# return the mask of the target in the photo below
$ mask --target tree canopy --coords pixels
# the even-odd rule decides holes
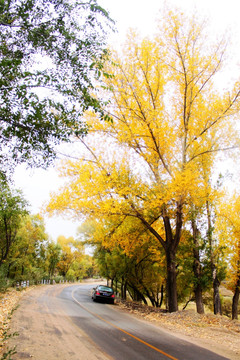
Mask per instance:
[[[95,81],[100,75],[104,61],[107,55],[106,44],[107,32],[111,23],[107,12],[97,4],[95,0],[81,2],[77,0],[0,0],[0,124],[1,128],[0,143],[0,153],[1,171],[4,171],[16,163],[25,162],[32,166],[46,166],[51,162],[55,155],[54,145],[63,140],[68,140],[71,134],[82,134],[86,132],[87,126],[81,119],[82,114],[85,110],[90,108],[101,113],[101,102],[95,89]]]

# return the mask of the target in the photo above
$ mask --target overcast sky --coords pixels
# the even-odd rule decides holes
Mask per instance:
[[[220,32],[229,32],[233,40],[232,57],[238,57],[240,63],[240,30],[239,11],[240,9],[239,0],[173,0],[169,1],[157,0],[149,0],[145,1],[135,0],[97,0],[101,6],[109,11],[111,16],[116,22],[117,27],[119,31],[112,40],[115,43],[124,41],[126,31],[130,27],[136,28],[144,35],[150,34],[155,28],[155,21],[159,10],[163,7],[164,3],[176,5],[186,11],[195,9],[195,11],[209,18],[213,26],[213,31]],[[26,199],[30,202],[32,213],[38,213],[44,202],[48,201],[50,191],[55,191],[61,184],[62,180],[58,178],[56,171],[52,168],[46,171],[38,169],[32,170],[26,170],[24,166],[20,166],[16,169],[15,180],[15,186],[22,189]],[[78,224],[63,218],[50,218],[45,217],[46,228],[49,235],[55,240],[59,235],[63,235],[67,237],[76,235],[76,231]]]

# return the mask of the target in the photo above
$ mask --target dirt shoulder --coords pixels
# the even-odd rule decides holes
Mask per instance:
[[[20,295],[20,305],[13,314],[8,326],[8,334],[18,333],[18,336],[11,336],[5,340],[2,348],[2,352],[0,355],[0,359],[17,360],[26,360],[31,358],[37,360],[47,359],[52,360],[60,359],[61,360],[77,360],[81,359],[96,360],[108,360],[111,358],[106,354],[81,330],[75,324],[62,308],[62,300],[60,300],[60,294],[65,286],[72,286],[72,284],[52,285],[38,286]]]
[[[213,314],[201,315],[197,314],[193,311],[187,310],[169,314],[162,311],[134,303],[117,301],[116,310],[127,312],[141,319],[147,320],[179,337],[215,352],[232,360],[240,360],[240,321],[232,321],[224,317],[211,315]],[[10,290],[8,293],[0,295],[0,336],[1,340],[0,359],[3,359],[3,353],[11,342],[11,339],[7,339],[6,334],[11,334],[16,330],[21,320],[21,312],[24,308],[24,302],[28,301],[32,299],[32,306],[34,306],[34,296],[46,292],[46,286],[40,286],[38,287],[32,287],[22,291]],[[45,330],[42,327],[45,320],[36,318],[37,312],[34,312],[34,320],[31,313],[28,319],[32,319],[28,327],[29,334],[41,333]],[[88,360],[91,353],[91,358],[94,359],[94,346],[91,347],[90,339],[86,339],[83,333],[80,339],[76,339],[76,346],[82,346],[82,351],[86,351]],[[56,291],[60,291],[59,285],[54,285]],[[19,304],[21,305],[16,312],[14,310]],[[61,328],[61,324],[59,324],[59,332]],[[35,330],[31,329],[34,325]],[[21,332],[18,337],[21,338]]]

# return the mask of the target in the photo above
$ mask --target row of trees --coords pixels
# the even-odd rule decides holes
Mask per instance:
[[[71,237],[67,238],[60,236],[55,243],[50,239],[46,232],[43,220],[39,215],[29,215],[27,211],[26,202],[23,198],[21,192],[12,190],[2,181],[0,194],[1,198],[0,207],[0,264],[1,284],[2,288],[23,280],[29,280],[36,283],[43,279],[54,279],[56,280],[65,279],[73,281],[96,275],[97,269],[91,256],[85,254],[84,246],[82,242],[78,241]]]
[[[203,294],[212,284],[215,314],[221,313],[219,286],[225,276],[223,267],[228,268],[234,293],[233,306],[233,318],[237,316],[236,306],[239,296],[239,230],[236,212],[239,201],[237,194],[232,201],[216,180],[217,162],[238,153],[239,137],[237,124],[240,107],[240,89],[238,80],[226,91],[218,90],[215,81],[223,67],[227,43],[222,40],[211,44],[204,27],[195,17],[189,18],[177,11],[167,11],[159,21],[158,34],[153,38],[140,39],[132,30],[121,53],[112,51],[111,61],[106,64],[106,72],[113,75],[105,79],[105,87],[108,91],[109,104],[106,110],[112,121],[100,122],[96,115],[89,113],[86,117],[90,126],[88,137],[78,139],[81,145],[79,160],[70,160],[63,163],[60,174],[66,178],[66,186],[53,195],[48,207],[49,213],[66,214],[85,221],[87,239],[97,245],[97,256],[106,275],[122,283],[123,295],[127,284],[130,291],[143,300],[147,296],[153,304],[159,305],[159,289],[166,283],[167,308],[171,312],[178,310],[178,302],[184,294],[193,293],[199,314],[204,312]],[[220,205],[231,204],[227,212]]]

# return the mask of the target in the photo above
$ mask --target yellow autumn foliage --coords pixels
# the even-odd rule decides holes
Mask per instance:
[[[219,207],[219,211],[216,226],[218,230],[218,234],[220,241],[221,245],[225,247],[225,251],[228,256],[229,265],[228,268],[228,277],[233,291],[234,290],[240,278],[240,198],[239,194],[235,193],[226,201],[225,199]]]
[[[106,71],[114,75],[105,79],[106,88],[111,89],[109,104],[106,109],[107,114],[112,117],[112,121],[101,122],[96,116],[88,113],[89,133],[87,137],[81,140],[83,151],[78,161],[67,161],[62,164],[61,173],[66,179],[66,185],[52,196],[47,209],[49,213],[68,213],[77,218],[99,219],[113,217],[138,219],[158,240],[166,250],[176,251],[182,231],[192,206],[199,208],[216,196],[211,186],[211,176],[214,170],[214,160],[221,151],[234,148],[240,142],[234,129],[236,117],[240,109],[240,89],[238,80],[227,93],[219,93],[215,87],[214,77],[223,65],[224,41],[209,45],[203,32],[203,27],[194,16],[190,19],[175,11],[168,11],[159,22],[158,31],[154,39],[141,39],[133,31],[129,32],[127,40],[121,53],[112,50],[112,59],[106,66]],[[100,230],[104,246],[119,244],[129,252],[136,239],[142,240],[133,233],[117,232],[109,238],[104,235],[104,227]]]

